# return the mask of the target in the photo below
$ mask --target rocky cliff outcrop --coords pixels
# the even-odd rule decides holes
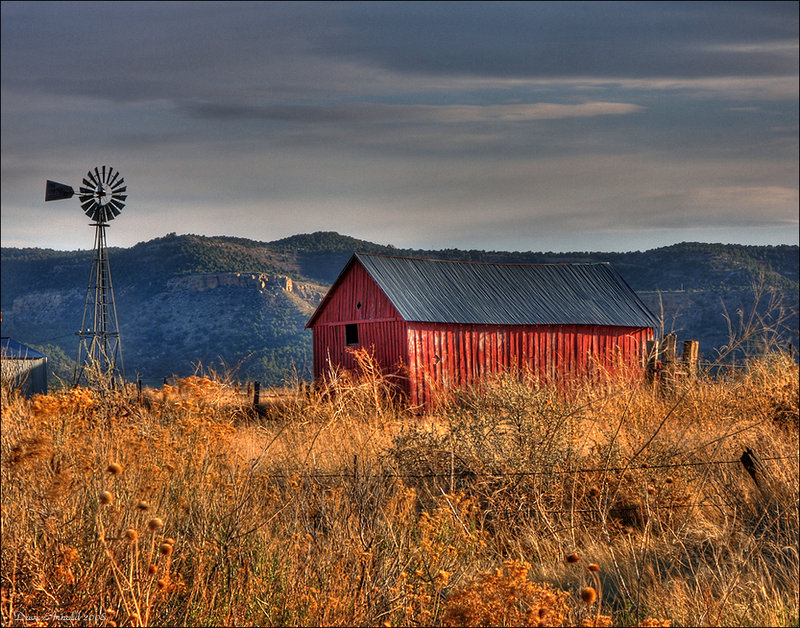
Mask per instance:
[[[290,293],[294,291],[294,283],[292,279],[283,275],[260,273],[246,273],[236,272],[234,273],[220,273],[185,275],[170,279],[167,284],[168,288],[176,290],[183,290],[200,291],[211,290],[222,287],[251,288],[262,291],[277,288]]]

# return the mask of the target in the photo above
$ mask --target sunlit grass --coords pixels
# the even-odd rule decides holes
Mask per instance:
[[[767,625],[790,626],[798,623],[798,370],[787,357],[770,353],[723,377],[686,381],[667,394],[627,376],[567,390],[543,386],[523,374],[500,376],[477,390],[463,391],[428,415],[419,416],[403,406],[366,354],[361,354],[362,376],[340,373],[312,390],[298,383],[271,393],[262,413],[252,411],[251,399],[226,378],[194,376],[137,395],[70,390],[28,400],[2,390],[2,622],[6,625],[72,625],[62,618],[79,617],[82,625]],[[756,483],[737,460],[750,447],[765,464]]]

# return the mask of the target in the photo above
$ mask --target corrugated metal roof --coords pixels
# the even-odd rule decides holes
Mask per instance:
[[[657,320],[617,272],[608,264],[501,264],[442,261],[366,254],[356,254],[353,259],[357,260],[377,283],[404,319],[408,321],[468,324],[519,325],[571,324],[576,325],[601,325],[635,327],[656,327]]]
[[[3,358],[20,359],[32,359],[30,360],[45,358],[46,356],[35,350],[17,341],[7,337],[0,338],[0,351]]]

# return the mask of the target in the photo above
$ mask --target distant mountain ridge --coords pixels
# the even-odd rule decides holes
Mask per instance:
[[[127,375],[135,378],[137,373],[148,383],[158,383],[164,376],[190,374],[198,363],[219,368],[239,367],[238,377],[275,385],[295,371],[303,378],[310,373],[310,335],[303,326],[353,252],[494,263],[565,263],[610,262],[657,315],[663,315],[666,331],[679,330],[682,337],[701,339],[701,349],[708,354],[727,340],[727,323],[723,314],[752,309],[752,286],[758,284],[795,313],[789,319],[789,339],[797,344],[796,319],[800,259],[797,246],[756,246],[683,243],[642,252],[620,253],[563,253],[404,249],[369,242],[333,232],[316,232],[265,242],[232,237],[171,234],[127,248],[111,248],[109,253]],[[2,332],[49,355],[55,369],[65,375],[78,346],[75,335],[83,310],[92,251],[3,248],[2,253]]]

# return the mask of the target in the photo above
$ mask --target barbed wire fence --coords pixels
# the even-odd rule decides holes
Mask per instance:
[[[741,458],[628,466],[593,467],[569,469],[551,469],[536,471],[474,471],[407,473],[387,472],[382,471],[370,473],[367,469],[359,468],[358,456],[354,456],[352,470],[337,472],[264,473],[261,478],[276,482],[290,481],[305,482],[324,488],[330,488],[330,482],[338,480],[350,483],[381,483],[386,485],[399,480],[445,480],[451,483],[454,478],[475,482],[480,479],[573,476],[581,474],[601,474],[658,471],[671,469],[730,466],[741,466],[753,479],[762,499],[743,500],[739,498],[725,499],[725,494],[717,501],[697,501],[662,503],[648,495],[641,503],[627,503],[614,499],[588,507],[578,499],[579,507],[568,505],[557,507],[533,503],[522,499],[517,509],[504,508],[491,504],[484,504],[485,511],[498,515],[524,516],[524,506],[536,510],[537,514],[554,515],[562,514],[583,515],[652,511],[671,511],[730,507],[733,499],[739,507],[764,507],[765,497],[774,502],[777,494],[773,491],[776,482],[764,463],[795,460],[794,456],[772,456],[759,458],[748,448]],[[758,476],[750,465],[754,459],[756,463]],[[771,485],[772,489],[765,491],[765,485]]]
[[[644,464],[636,466],[601,467],[570,469],[552,469],[545,471],[509,471],[505,472],[487,471],[461,471],[455,474],[468,475],[474,477],[515,477],[565,475],[587,473],[597,473],[620,472],[687,467],[695,467],[721,465],[742,465],[742,459],[734,460],[719,460],[662,464]],[[316,479],[356,479],[364,474],[354,470],[350,472],[336,472],[281,474],[269,474],[269,477],[288,479],[298,477],[311,480]],[[434,473],[386,473],[374,474],[386,480],[395,479],[404,479],[449,478],[454,474],[448,473]],[[791,460],[792,456],[761,457],[761,461]]]

